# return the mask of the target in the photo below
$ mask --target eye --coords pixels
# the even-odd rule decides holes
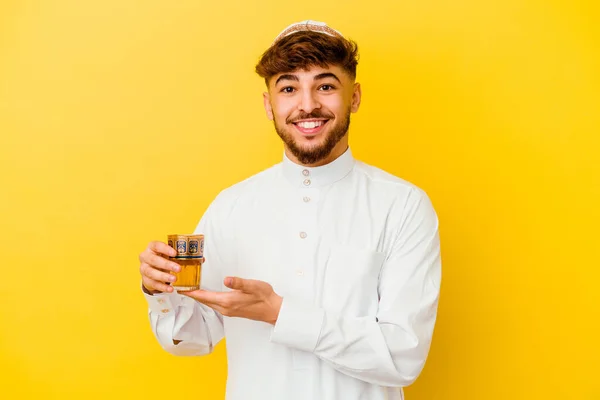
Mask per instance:
[[[292,87],[291,87],[287,86],[289,87],[285,87],[280,90],[280,92],[285,93],[293,93],[294,90],[296,90]]]
[[[325,85],[320,86],[319,90],[326,91],[330,91],[335,89],[336,88],[332,85],[328,84],[323,84]]]

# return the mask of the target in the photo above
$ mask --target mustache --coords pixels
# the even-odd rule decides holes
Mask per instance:
[[[301,120],[312,119],[320,119],[318,118],[331,119],[335,116],[329,113],[325,113],[318,110],[315,110],[310,113],[301,112],[300,114],[292,118],[291,117],[286,119],[286,123],[294,123]]]

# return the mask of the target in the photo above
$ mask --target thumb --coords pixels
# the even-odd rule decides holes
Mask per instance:
[[[224,282],[225,286],[229,288],[239,290],[243,290],[245,285],[244,282],[245,280],[241,278],[235,277],[225,277]]]

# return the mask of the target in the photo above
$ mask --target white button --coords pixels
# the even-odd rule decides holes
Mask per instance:
[[[296,271],[297,275],[299,276],[303,276],[304,274],[303,270],[300,269]]]
[[[305,176],[309,176],[310,172],[306,169],[305,168],[302,172],[303,175]]]
[[[311,198],[306,196],[302,198],[304,199],[303,200],[305,203],[310,202]]]
[[[305,179],[303,182],[303,183],[305,186],[309,186],[311,184],[311,180],[309,179]]]
[[[307,237],[307,236],[306,232],[300,232],[299,236],[303,239]]]

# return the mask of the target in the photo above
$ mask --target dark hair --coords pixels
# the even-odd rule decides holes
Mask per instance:
[[[282,38],[272,45],[262,56],[255,69],[257,74],[263,78],[268,86],[270,78],[278,74],[307,69],[316,66],[325,68],[332,65],[338,66],[345,70],[354,80],[356,76],[356,69],[358,62],[358,46],[354,41],[339,37],[311,31],[301,31]]]

